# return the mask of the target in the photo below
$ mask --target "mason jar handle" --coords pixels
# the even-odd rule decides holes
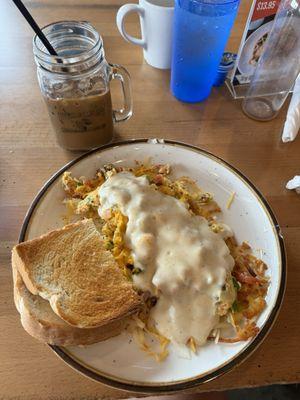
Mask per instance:
[[[131,91],[130,76],[127,70],[123,67],[119,65],[115,64],[109,64],[111,68],[111,79],[115,79],[120,81],[122,89],[124,104],[123,108],[117,110],[113,110],[113,116],[114,122],[119,122],[124,121],[128,119],[132,116],[132,98]]]

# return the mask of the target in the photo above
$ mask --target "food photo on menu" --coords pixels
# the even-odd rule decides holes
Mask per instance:
[[[10,0],[0,5],[0,14],[7,16],[7,37],[16,48],[21,39],[25,47],[19,55],[23,84],[17,96],[16,90],[21,78],[12,79],[11,52],[0,59],[3,76],[0,81],[8,90],[8,99],[2,98],[7,167],[3,172],[1,197],[3,217],[3,263],[8,266],[1,291],[11,297],[10,309],[2,316],[11,337],[0,352],[6,370],[0,373],[0,399],[44,399],[134,398],[139,395],[186,397],[192,388],[200,399],[221,400],[248,398],[293,400],[299,398],[298,343],[300,326],[298,319],[299,303],[295,295],[300,278],[297,266],[300,233],[299,208],[300,180],[299,144],[300,112],[300,2],[293,0],[254,1],[232,0],[140,0],[133,3],[77,0],[33,1]],[[11,390],[17,369],[24,364],[24,376]],[[12,357],[9,345],[13,342],[19,350]],[[40,369],[46,377],[33,376],[32,369]],[[294,311],[286,308],[286,298],[295,304]],[[294,278],[287,282],[287,262]],[[283,328],[286,336],[290,330],[290,341],[283,343]],[[27,104],[20,104],[26,86]],[[282,361],[275,351],[288,357]],[[44,383],[43,395],[36,391]],[[31,117],[21,112],[30,109]],[[7,186],[13,175],[14,183]]]
[[[262,54],[269,34],[272,28],[275,16],[281,0],[276,1],[264,2],[260,1],[253,4],[256,8],[252,8],[253,13],[249,15],[246,28],[244,32],[243,39],[240,48],[238,61],[236,65],[236,69],[234,79],[234,83],[237,84],[249,83],[250,79],[253,75],[257,66],[259,59]]]

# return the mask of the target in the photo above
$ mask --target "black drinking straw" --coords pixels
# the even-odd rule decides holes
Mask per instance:
[[[56,56],[58,55],[50,43],[37,24],[27,9],[24,5],[21,0],[12,0],[22,14],[25,18],[31,27],[39,38],[50,54],[51,55]]]

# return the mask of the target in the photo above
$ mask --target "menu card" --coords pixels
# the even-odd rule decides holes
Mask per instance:
[[[241,42],[234,68],[229,75],[226,83],[235,98],[239,98],[244,97],[248,89],[250,80],[253,75],[259,59],[263,51],[265,43],[271,30],[276,13],[280,3],[280,0],[270,0],[268,1],[254,0],[252,4]]]

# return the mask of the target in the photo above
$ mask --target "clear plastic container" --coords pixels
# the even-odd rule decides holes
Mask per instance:
[[[263,52],[258,63],[255,73],[252,78],[248,91],[242,105],[243,110],[250,118],[262,121],[268,121],[276,117],[291,90],[300,71],[300,2],[295,0],[282,0],[276,15],[273,26]]]

